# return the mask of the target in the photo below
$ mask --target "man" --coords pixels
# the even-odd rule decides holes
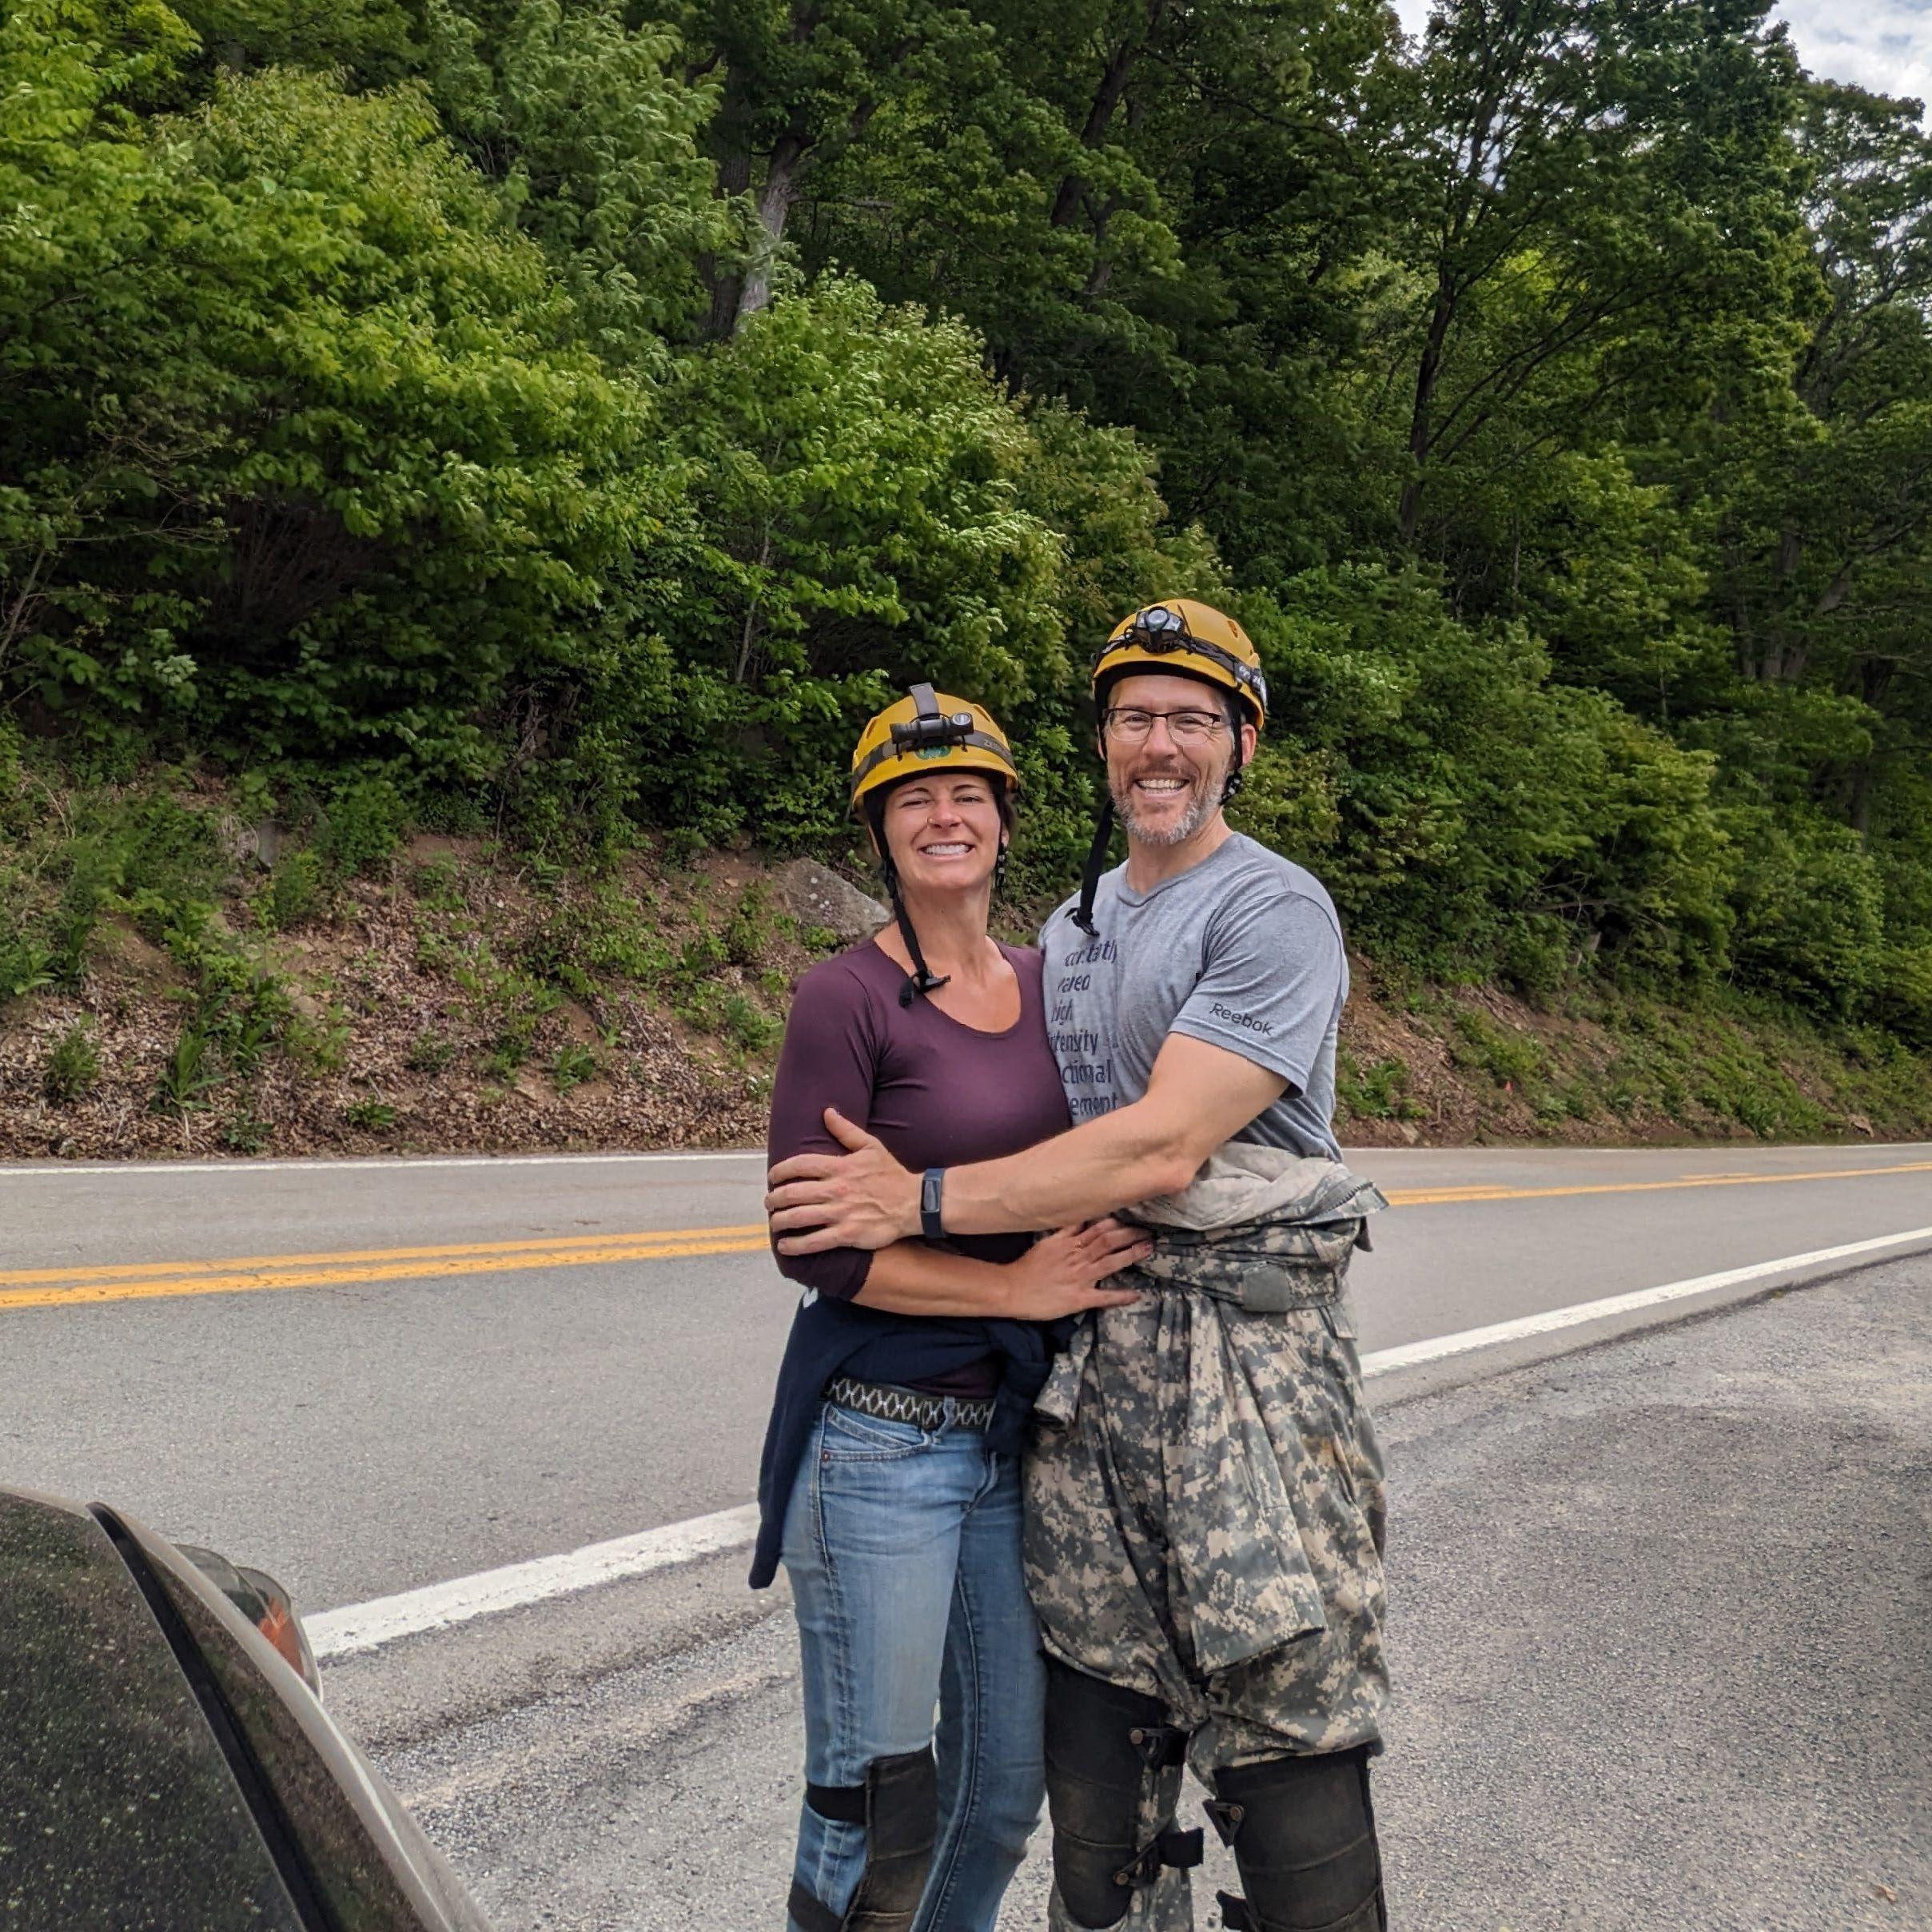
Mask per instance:
[[[1044,1395],[1028,1473],[1028,1571],[1050,1663],[1046,1747],[1056,1878],[1053,1925],[1180,1932],[1193,1924],[1186,1868],[1200,1859],[1200,1834],[1175,1826],[1183,1759],[1216,1791],[1208,1812],[1235,1855],[1245,1897],[1221,1898],[1227,1924],[1269,1932],[1376,1932],[1386,1924],[1367,1774],[1388,1692],[1381,1641],[1383,1481],[1342,1289],[1348,1253],[1380,1196],[1340,1165],[1332,1128],[1334,1051],[1348,970],[1335,909],[1313,875],[1232,831],[1223,815],[1266,719],[1266,690],[1256,651],[1238,623],[1205,605],[1177,599],[1133,613],[1097,656],[1093,682],[1109,795],[1082,888],[1042,929],[1054,1045],[1077,1125],[1066,1136],[1013,1158],[912,1175],[852,1124],[827,1116],[847,1154],[802,1156],[775,1168],[767,1205],[785,1252],[1067,1225],[1129,1205],[1161,1230],[1153,1257],[1128,1277],[1144,1298],[1084,1324]],[[1101,877],[1111,811],[1127,832],[1126,863]]]

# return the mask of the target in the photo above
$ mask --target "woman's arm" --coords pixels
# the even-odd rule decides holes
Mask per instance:
[[[1109,1220],[1046,1236],[1016,1261],[1004,1265],[979,1261],[914,1241],[902,1241],[877,1253],[856,1300],[862,1305],[896,1313],[934,1317],[974,1317],[1047,1321],[1093,1309],[1128,1304],[1138,1298],[1135,1292],[1106,1286],[1109,1277],[1151,1253],[1151,1243],[1144,1229]]]
[[[775,1158],[838,1149],[823,1119],[823,1108],[831,1104],[853,1118],[870,1121],[882,1044],[863,986],[842,957],[818,964],[802,977],[795,990],[773,1081],[767,1152]],[[850,1300],[864,1286],[878,1258],[856,1247],[835,1247],[807,1257],[779,1253],[774,1242],[774,1254],[781,1275],[830,1299]]]

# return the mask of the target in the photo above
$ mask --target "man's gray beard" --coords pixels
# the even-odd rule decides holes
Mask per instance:
[[[1185,812],[1171,827],[1160,829],[1145,828],[1137,819],[1131,804],[1132,783],[1121,789],[1109,788],[1117,815],[1129,838],[1152,846],[1176,846],[1186,843],[1201,830],[1212,815],[1217,802],[1213,787],[1205,783],[1197,787]]]

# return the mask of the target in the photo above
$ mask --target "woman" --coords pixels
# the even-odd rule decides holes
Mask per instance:
[[[990,1932],[1042,1805],[1044,1670],[1021,1568],[1020,1425],[1046,1373],[1050,1321],[1136,1298],[1101,1285],[1149,1252],[1140,1232],[1109,1221],[1040,1239],[1008,1236],[779,1259],[805,1289],[781,1371],[760,1479],[763,1524],[751,1583],[763,1587],[784,1561],[800,1627],[807,1751],[807,1784],[789,1909],[791,1932]],[[799,982],[775,1082],[770,1156],[836,1149],[824,1110],[862,1121],[903,1161],[919,1169],[1014,1153],[1066,1128],[1069,1117],[1045,1026],[1040,954],[998,944],[987,933],[991,890],[1006,860],[1018,776],[1006,740],[988,713],[922,686],[870,721],[854,755],[851,802],[870,829],[894,918],[876,938],[815,967]]]

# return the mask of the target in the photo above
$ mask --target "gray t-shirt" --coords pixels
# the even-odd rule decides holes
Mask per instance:
[[[1124,865],[1103,875],[1094,903],[1095,939],[1073,923],[1077,896],[1060,906],[1042,927],[1049,1035],[1075,1124],[1141,1098],[1163,1042],[1174,1031],[1222,1047],[1286,1078],[1286,1092],[1234,1138],[1287,1148],[1301,1155],[1339,1155],[1332,1130],[1335,1044],[1349,979],[1339,920],[1328,893],[1309,871],[1237,833],[1198,864],[1141,894],[1128,889]]]

